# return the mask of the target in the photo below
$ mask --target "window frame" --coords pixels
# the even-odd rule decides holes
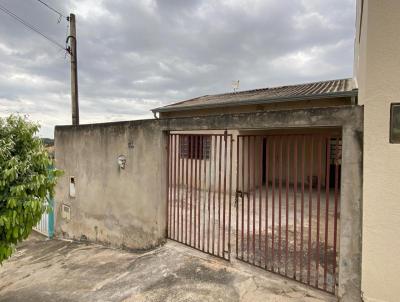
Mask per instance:
[[[400,102],[390,103],[390,109],[389,134],[389,143],[394,144],[400,144],[400,134],[399,137],[396,139],[394,139],[393,135],[394,135],[393,131],[394,127],[394,117],[393,119],[394,109],[395,107],[399,107],[400,109]],[[400,112],[399,113],[400,115]]]

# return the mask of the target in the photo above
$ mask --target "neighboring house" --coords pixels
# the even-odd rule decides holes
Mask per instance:
[[[221,114],[234,113],[257,112],[271,110],[292,109],[315,108],[342,106],[356,104],[357,100],[358,91],[352,78],[335,80],[295,85],[258,89],[213,95],[208,95],[176,103],[151,110],[156,114],[159,113],[159,118],[202,116]]]
[[[399,117],[400,111],[395,105],[400,99],[400,62],[398,52],[400,45],[400,2],[396,0],[358,0],[357,5],[354,72],[353,78],[205,96],[153,109],[158,119],[74,126],[57,126],[55,132],[56,167],[65,171],[58,184],[56,195],[56,233],[59,237],[89,240],[132,249],[149,249],[171,239],[229,261],[232,257],[334,294],[342,301],[397,301],[397,269],[400,265],[397,251],[400,247],[399,230],[400,194],[397,189],[400,173],[397,164],[400,159]]]

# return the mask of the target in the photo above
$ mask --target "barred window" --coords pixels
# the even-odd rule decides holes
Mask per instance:
[[[179,150],[180,158],[197,159],[209,159],[211,150],[211,136],[201,135],[180,135],[179,146],[180,144]]]

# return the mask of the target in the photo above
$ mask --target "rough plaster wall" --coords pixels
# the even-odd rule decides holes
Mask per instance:
[[[399,301],[399,279],[400,258],[398,254],[400,243],[400,193],[399,189],[400,171],[399,167],[400,157],[400,144],[389,144],[389,130],[390,102],[400,102],[400,61],[399,57],[400,41],[400,0],[381,0],[379,1],[365,1],[362,40],[359,56],[359,102],[364,105],[365,110],[364,141],[364,167],[363,248],[362,285],[365,301]]]
[[[145,249],[158,245],[164,236],[165,230],[165,205],[163,197],[163,168],[165,143],[162,132],[153,122],[147,122],[134,126],[127,124],[116,124],[105,126],[56,129],[55,133],[56,151],[56,167],[65,171],[65,175],[59,181],[56,192],[57,207],[56,212],[56,233],[62,237],[79,239],[86,238],[91,241],[96,241],[116,246],[134,249]],[[62,219],[60,210],[61,202],[71,206],[71,220]],[[69,197],[69,176],[76,176],[76,198]],[[120,169],[117,163],[117,157],[122,154],[127,158],[125,170]],[[127,144],[133,144],[133,148],[129,148]]]

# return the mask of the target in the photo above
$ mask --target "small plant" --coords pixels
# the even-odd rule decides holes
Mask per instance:
[[[29,236],[33,227],[39,222],[43,213],[47,210],[47,198],[53,198],[57,177],[61,175],[61,171],[51,168],[52,161],[44,147],[42,141],[37,135],[40,128],[38,124],[30,122],[24,117],[12,115],[6,118],[0,118],[0,263],[10,257],[16,244]]]

